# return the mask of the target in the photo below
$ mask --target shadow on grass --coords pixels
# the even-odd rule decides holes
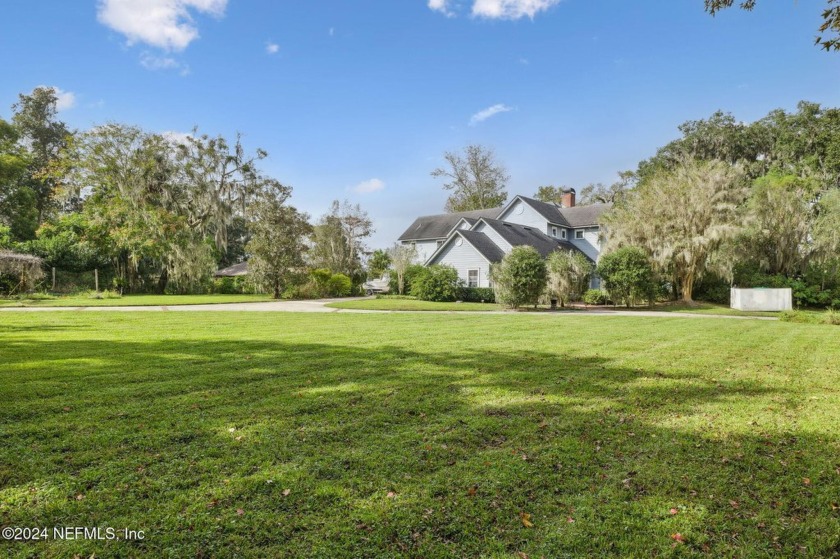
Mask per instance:
[[[146,530],[145,541],[1,543],[12,555],[219,556],[346,557],[507,557],[519,551],[535,557],[628,556],[830,556],[840,551],[840,523],[831,502],[836,501],[838,437],[819,437],[777,424],[779,390],[762,383],[616,366],[608,359],[538,351],[416,351],[400,347],[355,348],[342,345],[219,340],[128,342],[78,340],[41,344],[20,339],[2,351],[0,430],[0,523],[5,526],[115,526]]]

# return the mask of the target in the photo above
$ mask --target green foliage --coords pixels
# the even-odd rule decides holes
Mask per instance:
[[[298,212],[295,208],[284,204],[287,190],[283,190],[274,195],[270,192],[264,192],[261,198],[251,208],[251,227],[252,235],[246,249],[253,256],[249,261],[249,273],[256,285],[264,289],[278,299],[289,286],[302,283],[305,277],[305,262],[304,257],[308,249],[307,237],[312,233],[312,227],[309,223],[307,214]]]
[[[347,276],[343,274],[333,274],[328,280],[327,285],[328,295],[332,297],[344,297],[350,295],[352,290],[352,280]]]
[[[426,268],[411,280],[410,294],[419,299],[427,301],[442,302],[455,301],[459,295],[461,283],[456,270],[450,266],[434,265]]]
[[[805,264],[808,253],[807,247],[812,227],[813,205],[819,190],[817,181],[775,171],[755,180],[747,205],[747,223],[738,241],[744,258],[756,262],[768,274],[782,274],[790,276],[800,272]]]
[[[584,294],[582,299],[585,304],[590,305],[604,305],[608,303],[608,297],[606,292],[600,289],[588,289]]]
[[[45,266],[49,268],[55,267],[62,271],[75,272],[83,272],[95,269],[104,270],[111,267],[109,256],[102,247],[95,244],[97,232],[92,231],[92,225],[86,215],[78,213],[71,213],[59,217],[53,221],[46,223],[39,228],[36,239],[22,244],[30,252],[43,258]]]
[[[579,300],[589,283],[594,267],[590,260],[579,251],[559,250],[550,254],[546,262],[548,274],[548,282],[547,289],[551,297],[557,298],[563,307],[569,301]]]
[[[547,274],[546,264],[542,257],[532,246],[519,246],[513,248],[499,263],[491,267],[490,277],[493,282],[497,302],[509,308],[515,309],[525,305],[536,305],[546,286]]]
[[[323,268],[318,268],[310,271],[310,288],[297,294],[302,298],[342,297],[350,295],[352,291],[352,279],[344,274],[333,274],[329,269]]]
[[[728,304],[730,301],[730,291],[731,287],[729,281],[714,275],[708,275],[701,280],[695,287],[695,291],[694,296],[696,300],[701,301],[720,304]]]
[[[368,262],[368,279],[375,279],[380,278],[387,272],[391,265],[391,257],[387,251],[380,249],[374,251]]]
[[[446,180],[442,188],[453,192],[446,201],[446,212],[458,212],[498,207],[504,204],[507,199],[506,187],[509,177],[503,165],[497,162],[493,151],[480,145],[469,145],[464,149],[464,153],[445,152],[444,157],[447,166],[433,170],[431,176]]]
[[[742,220],[741,207],[747,195],[743,173],[738,167],[719,161],[704,161],[682,156],[669,168],[661,169],[643,180],[625,200],[602,217],[608,231],[607,242],[608,251],[622,246],[634,246],[642,249],[662,276],[674,279],[684,302],[692,303],[694,284],[708,272],[727,273],[731,265],[726,260],[716,258],[722,245],[735,238],[739,232]]]
[[[10,227],[0,224],[0,250],[12,250],[15,244],[13,240]]]
[[[461,287],[458,300],[465,302],[480,303],[496,303],[495,292],[493,288],[468,287]]]
[[[411,293],[411,288],[413,284],[418,278],[426,273],[426,268],[421,264],[410,264],[405,267],[403,274],[403,282],[404,282],[402,294],[406,294]],[[399,277],[398,270],[395,270],[395,274],[390,277],[389,282],[390,292],[393,294],[400,294],[399,287]]]
[[[213,285],[212,292],[218,294],[253,294],[255,291],[253,282],[246,276],[237,276],[233,277],[221,277],[213,279]]]
[[[624,247],[613,252],[602,256],[597,267],[597,273],[601,277],[603,284],[611,299],[628,307],[634,306],[637,301],[644,300],[652,301],[655,287],[653,269],[645,252],[637,247]]]

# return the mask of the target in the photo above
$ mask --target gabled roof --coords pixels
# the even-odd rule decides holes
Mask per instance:
[[[398,239],[398,241],[434,240],[446,238],[463,218],[472,225],[479,219],[483,217],[497,218],[503,208],[486,209],[418,217]]]
[[[577,228],[595,226],[599,224],[599,219],[601,215],[612,207],[612,204],[600,203],[581,206],[575,206],[571,208],[563,208],[560,210],[570,227]]]
[[[598,225],[598,219],[602,213],[609,209],[612,205],[600,203],[582,206],[576,206],[569,208],[564,208],[556,204],[544,202],[524,196],[517,195],[505,209],[509,208],[517,199],[522,201],[531,207],[550,223],[571,228],[578,228]]]
[[[478,252],[490,262],[493,263],[501,261],[505,253],[484,233],[468,230],[461,230],[457,233],[468,241]]]
[[[497,220],[484,218],[480,220],[495,231],[506,241],[512,246],[532,246],[544,257],[559,249],[563,250],[580,251],[576,246],[569,242],[551,237],[532,227],[515,224]]]
[[[478,220],[499,234],[507,243],[514,247],[519,246],[532,246],[543,258],[547,257],[553,252],[559,250],[577,251],[585,255],[580,249],[571,243],[563,240],[553,238],[532,227],[515,224],[488,218]],[[463,237],[477,252],[491,263],[500,262],[506,253],[485,233],[473,230],[455,230],[447,239],[427,260],[426,264],[431,262],[448,247],[456,237]]]

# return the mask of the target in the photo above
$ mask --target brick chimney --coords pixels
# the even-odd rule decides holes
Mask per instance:
[[[575,202],[576,192],[574,188],[569,188],[568,190],[564,191],[561,197],[561,206],[564,208],[571,208],[575,206]]]

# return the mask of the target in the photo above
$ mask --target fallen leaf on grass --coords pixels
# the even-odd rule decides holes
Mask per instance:
[[[679,543],[685,543],[684,538],[681,533],[675,533],[670,535],[670,538]]]
[[[523,552],[517,552],[517,557],[520,559],[529,559],[528,555]]]
[[[807,478],[803,478],[803,484],[806,485],[806,486],[811,484],[811,479],[806,477]]]
[[[522,523],[526,528],[530,528],[534,526],[530,519],[531,519],[531,514],[522,512],[521,511],[520,516]]]
[[[669,512],[671,515],[675,515],[679,513],[678,509],[674,508],[671,508],[669,511]]]
[[[467,495],[471,497],[475,496],[477,492],[477,486],[473,486],[469,488],[467,492]]]
[[[239,516],[245,515],[244,514],[245,511],[242,509],[240,508],[236,510],[236,514]]]
[[[739,502],[735,500],[730,500],[729,503],[733,508],[738,509],[740,506]]]
[[[75,500],[80,501],[84,499],[86,497],[82,494],[78,494],[75,496]]]
[[[567,517],[566,522],[569,523],[573,523],[576,521],[571,517]]]
[[[289,495],[291,492],[291,490],[289,489],[284,489],[282,492],[282,494],[284,497]]]
[[[393,499],[396,497],[396,493],[392,491],[389,491],[386,496],[389,498]]]

